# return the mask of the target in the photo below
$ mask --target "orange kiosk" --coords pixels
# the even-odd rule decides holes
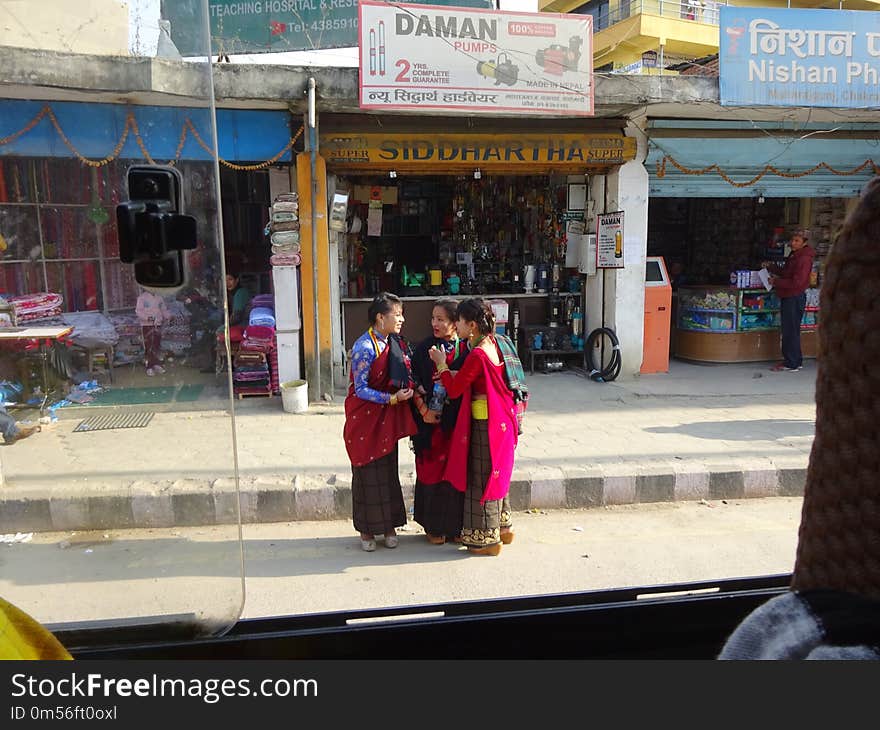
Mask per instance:
[[[670,343],[672,298],[672,287],[663,257],[646,257],[644,324],[643,359],[640,372],[644,374],[662,372],[668,372]]]

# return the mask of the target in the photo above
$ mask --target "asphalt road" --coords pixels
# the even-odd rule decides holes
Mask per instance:
[[[238,532],[236,527],[189,527],[85,533],[40,533],[27,542],[0,546],[0,594],[47,624],[147,616],[193,616],[217,628],[238,618],[307,613],[661,584],[789,572],[793,567],[802,499],[774,497],[731,501],[659,503],[584,510],[552,510],[514,514],[516,539],[499,557],[470,556],[456,545],[428,545],[420,528],[411,522],[394,551],[380,545],[374,553],[363,553],[349,521],[301,522],[243,526],[245,581],[241,580]]]

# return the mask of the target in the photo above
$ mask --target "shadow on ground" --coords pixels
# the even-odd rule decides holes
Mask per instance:
[[[776,419],[763,419],[761,420],[693,422],[670,427],[649,427],[644,429],[648,433],[685,435],[691,437],[712,440],[733,441],[779,440],[794,437],[814,437],[814,422],[810,420]]]

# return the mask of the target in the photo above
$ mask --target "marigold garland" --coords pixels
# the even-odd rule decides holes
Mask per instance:
[[[136,142],[146,161],[150,164],[157,164],[149,152],[140,133],[137,121],[133,111],[128,110],[123,131],[111,154],[99,160],[91,160],[80,153],[65,133],[51,107],[47,103],[21,130],[0,139],[0,146],[7,145],[33,130],[43,118],[48,117],[53,127],[65,145],[81,163],[94,168],[100,168],[118,158],[127,140],[129,133],[133,134]],[[239,165],[218,157],[219,163],[234,170],[250,171],[268,168],[274,164],[292,148],[304,131],[304,125],[297,132],[277,154],[263,162],[250,165]],[[180,159],[188,134],[192,134],[194,140],[213,158],[214,153],[210,146],[205,142],[190,119],[186,116],[174,157],[166,164],[174,166]]]
[[[836,176],[851,176],[859,173],[867,167],[871,166],[875,175],[880,174],[880,168],[870,159],[865,160],[862,164],[849,171],[837,170],[823,161],[805,171],[797,173],[785,172],[771,165],[765,165],[761,171],[748,181],[740,182],[734,180],[730,177],[716,164],[700,169],[686,168],[669,155],[664,155],[661,161],[657,163],[657,178],[665,178],[667,162],[671,164],[683,174],[700,176],[714,172],[718,174],[726,183],[738,188],[744,188],[753,185],[769,173],[785,178],[792,179],[803,177],[824,168]]]

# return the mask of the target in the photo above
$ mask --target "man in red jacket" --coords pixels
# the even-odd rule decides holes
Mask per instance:
[[[801,351],[800,328],[806,301],[805,291],[809,286],[811,270],[815,252],[807,243],[810,233],[805,230],[799,230],[792,237],[790,243],[791,253],[782,267],[765,261],[764,265],[771,273],[771,281],[781,303],[781,325],[783,362],[773,365],[772,370],[793,372],[801,369],[803,360]]]

